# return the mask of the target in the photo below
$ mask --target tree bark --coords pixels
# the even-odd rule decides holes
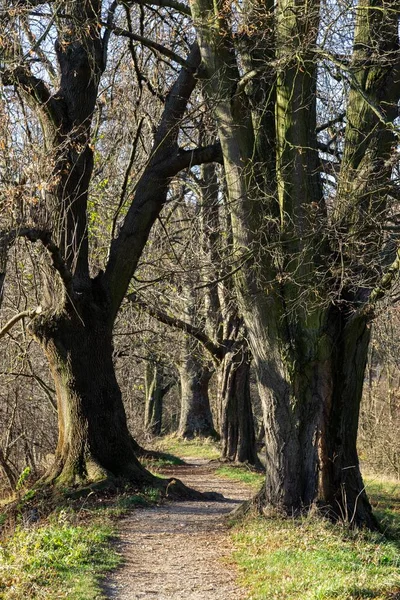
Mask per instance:
[[[162,423],[163,399],[172,386],[172,382],[166,383],[163,368],[156,362],[148,361],[146,362],[145,371],[145,414],[144,425],[145,431],[153,436],[157,436],[161,435]]]
[[[140,464],[134,455],[134,446],[128,429],[120,390],[116,379],[112,358],[112,331],[98,303],[93,299],[82,298],[80,304],[63,311],[51,319],[44,316],[36,318],[31,326],[32,332],[42,347],[47,357],[55,384],[57,397],[59,434],[54,463],[45,478],[47,482],[68,485],[95,481],[111,477],[124,477],[137,484],[151,483],[153,477]]]
[[[266,482],[254,502],[260,510],[273,509],[287,515],[299,514],[316,502],[332,519],[345,519],[352,524],[377,528],[366,494],[359,467],[356,445],[359,412],[369,338],[369,326],[366,317],[354,317],[346,310],[333,307],[317,311],[301,323],[299,315],[296,324],[296,337],[288,337],[287,331],[294,328],[294,323],[283,320],[283,330],[264,316],[264,328],[255,323],[249,335],[259,350],[256,357],[259,390],[263,405],[266,437]],[[256,332],[264,331],[268,324],[268,340],[260,336],[255,338]]]
[[[218,376],[219,380],[218,387],[220,396],[219,401],[221,413],[221,427],[222,457],[234,462],[245,463],[256,466],[260,464],[257,456],[254,424],[250,390],[250,357],[246,342],[242,342],[238,348],[235,344],[232,350],[226,353],[220,365]]]
[[[8,485],[11,490],[15,490],[15,488],[18,478],[9,464],[6,458],[2,449],[0,447],[0,469],[2,470],[5,477],[7,479]]]
[[[333,515],[356,525],[365,525],[371,528],[378,527],[366,494],[360,470],[357,448],[357,437],[361,399],[368,355],[368,348],[370,337],[370,325],[365,317],[359,316],[348,319],[339,309],[331,309],[330,317],[331,338],[337,341],[332,345],[332,367],[331,371],[332,391],[330,401],[325,404],[322,420],[319,449],[319,498],[323,506],[328,506]]]
[[[183,359],[179,368],[181,385],[181,411],[178,432],[179,437],[191,439],[196,436],[217,438],[217,434],[214,428],[208,392],[208,386],[213,372],[203,362],[201,356],[198,355],[198,342],[186,336],[185,337],[185,347]]]

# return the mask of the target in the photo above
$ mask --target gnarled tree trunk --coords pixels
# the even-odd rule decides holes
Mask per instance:
[[[207,437],[217,437],[213,422],[208,391],[208,387],[212,374],[212,370],[205,365],[199,353],[198,343],[185,335],[185,347],[183,359],[179,368],[181,387],[181,407],[180,420],[178,430],[178,436],[184,438],[192,438],[196,436]]]
[[[78,483],[91,482],[110,477],[124,477],[138,484],[149,483],[154,479],[140,464],[134,455],[134,446],[128,428],[120,390],[116,379],[112,357],[112,334],[108,316],[94,300],[82,298],[79,306],[71,307],[50,318],[45,316],[36,318],[32,325],[33,334],[43,348],[48,360],[56,388],[58,412],[59,434],[54,463],[46,477],[47,481],[69,485]]]
[[[219,402],[221,414],[221,427],[222,457],[234,462],[247,463],[254,465],[259,465],[256,449],[255,432],[250,390],[250,357],[246,342],[235,345],[227,352],[221,362],[218,373],[218,382]]]
[[[57,390],[59,436],[54,465],[47,475],[48,481],[69,484],[96,480],[105,476],[125,477],[137,484],[156,481],[138,462],[134,453],[135,444],[128,431],[124,409],[112,362],[112,330],[117,314],[138,264],[152,226],[166,201],[171,179],[182,169],[218,158],[218,149],[212,147],[186,151],[178,146],[180,126],[191,94],[196,84],[195,73],[200,63],[199,48],[194,44],[167,95],[158,126],[154,129],[153,145],[142,173],[131,192],[124,189],[125,217],[111,241],[104,272],[93,278],[90,251],[90,186],[93,174],[94,158],[92,127],[100,80],[106,66],[108,42],[113,30],[115,4],[107,6],[100,0],[69,0],[64,3],[65,14],[49,23],[57,36],[54,55],[44,57],[42,66],[33,73],[30,69],[31,60],[24,62],[22,57],[31,53],[22,50],[30,36],[19,37],[20,25],[16,26],[7,54],[11,59],[1,71],[2,84],[17,87],[21,99],[36,113],[48,155],[41,179],[46,183],[38,196],[49,222],[19,225],[9,239],[23,236],[32,242],[41,242],[48,256],[44,263],[40,312],[31,323],[31,331],[46,353]],[[102,16],[109,8],[109,27],[99,27]],[[51,84],[35,76],[49,68]],[[3,243],[0,252],[0,283],[3,287]],[[114,226],[118,219],[121,206],[111,200],[114,209]],[[31,4],[22,9],[29,29]],[[47,34],[35,45],[37,50]],[[21,58],[15,68],[15,55]]]
[[[266,482],[254,502],[263,510],[269,507],[289,515],[298,514],[316,502],[334,519],[344,518],[355,524],[377,527],[369,504],[360,472],[356,446],[358,420],[369,337],[369,328],[366,318],[353,318],[338,308],[333,307],[308,316],[302,325],[298,316],[296,338],[287,338],[287,332],[294,323],[283,323],[283,330],[272,324],[264,314],[264,323],[269,325],[268,340],[258,338],[252,341],[260,348],[261,342],[265,342],[265,354],[256,356],[259,391],[263,404],[266,438]],[[256,325],[250,332],[250,337],[261,331]]]
[[[332,343],[331,359],[332,363],[331,371],[332,393],[325,405],[322,417],[319,451],[319,500],[323,506],[328,506],[335,517],[340,517],[351,523],[360,524],[375,528],[376,524],[366,493],[360,470],[357,448],[357,437],[360,406],[367,362],[370,336],[370,324],[365,316],[350,317],[339,310],[332,308],[329,315]]]

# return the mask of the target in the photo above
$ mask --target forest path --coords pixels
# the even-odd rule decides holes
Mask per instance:
[[[133,511],[121,521],[118,548],[124,559],[124,564],[106,580],[104,589],[110,599],[125,600],[245,600],[246,592],[235,583],[235,567],[228,562],[232,548],[225,516],[241,502],[251,497],[253,490],[247,485],[219,477],[215,474],[216,465],[200,459],[186,459],[189,464],[164,470],[159,474],[180,479],[187,485],[201,491],[214,491],[224,495],[224,500],[217,502],[169,502],[159,507]]]

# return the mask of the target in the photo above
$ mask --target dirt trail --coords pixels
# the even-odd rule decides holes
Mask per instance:
[[[187,485],[202,491],[215,491],[223,494],[225,500],[220,502],[170,502],[160,507],[134,511],[121,522],[119,548],[126,562],[106,582],[105,591],[110,599],[125,600],[244,600],[247,594],[235,584],[235,567],[228,563],[231,545],[224,516],[231,511],[242,501],[252,496],[248,486],[217,477],[213,472],[215,467],[194,459],[186,459],[192,464],[167,471],[165,475],[179,478]]]

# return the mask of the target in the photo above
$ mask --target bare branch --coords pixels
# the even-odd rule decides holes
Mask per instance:
[[[23,228],[5,232],[0,232],[0,243],[9,248],[19,236],[26,239],[33,243],[40,241],[46,249],[50,255],[54,269],[58,272],[67,290],[71,289],[72,275],[67,266],[57,245],[53,242],[50,231],[31,228]]]
[[[179,131],[179,125],[184,115],[190,96],[196,85],[195,73],[200,64],[200,54],[198,46],[194,44],[188,57],[185,66],[180,72],[166,99],[162,116],[154,137],[154,145],[147,165],[136,187],[135,194],[130,201],[130,207],[117,237],[112,241],[108,261],[105,272],[105,282],[108,284],[111,298],[113,318],[124,298],[148,237],[150,230],[167,198],[171,175],[167,169],[168,159],[172,159],[178,152],[177,142]]]
[[[223,160],[221,147],[219,142],[208,146],[201,147],[191,150],[180,150],[175,157],[172,157],[166,161],[165,172],[168,176],[174,176],[183,169],[202,164],[214,162],[222,164]],[[163,169],[162,164],[160,164],[158,168]]]
[[[316,128],[316,133],[319,133],[329,128],[338,123],[342,123],[347,113],[343,112],[342,112],[334,118],[322,124]]]
[[[42,310],[40,306],[33,310],[26,310],[19,313],[9,320],[6,324],[0,331],[0,339],[4,337],[11,328],[17,323],[24,318],[28,317],[32,319],[35,315],[40,314]]]
[[[370,295],[368,305],[370,306],[376,304],[376,302],[383,298],[386,294],[392,287],[393,283],[400,273],[400,246],[399,246],[396,253],[396,257],[383,276],[377,287],[373,289]]]
[[[9,69],[2,72],[1,77],[3,85],[8,86],[13,85],[17,87],[33,102],[41,108],[49,120],[56,128],[60,127],[63,121],[64,114],[63,105],[61,101],[53,96],[43,80],[34,76],[26,66],[19,66],[14,69]]]
[[[116,229],[117,221],[126,198],[126,194],[128,186],[129,178],[133,165],[136,155],[137,148],[141,133],[144,121],[144,117],[142,117],[139,122],[135,136],[132,145],[131,153],[125,173],[118,205],[114,215],[113,220],[111,234],[111,239],[114,238]]]
[[[4,286],[5,276],[5,272],[0,272],[0,306],[1,306],[3,295]]]
[[[145,46],[162,54],[168,58],[184,67],[188,66],[187,65],[187,61],[179,55],[173,51],[158,43],[145,37],[123,29],[114,25],[102,22],[101,24],[107,27],[117,36],[125,37],[135,41],[139,42]]]
[[[135,0],[130,2],[126,1],[122,3],[126,6],[128,6],[133,4],[137,4],[145,6],[157,6],[165,8],[171,8],[180,13],[191,17],[191,11],[189,7],[185,4],[176,0],[152,0],[148,2],[144,0]]]
[[[223,358],[223,352],[222,347],[215,343],[205,334],[204,330],[189,323],[177,317],[172,317],[163,311],[149,305],[140,299],[135,293],[131,293],[126,298],[142,309],[148,314],[160,322],[172,327],[176,328],[192,336],[200,342],[204,347],[215,359],[220,360]]]
[[[103,64],[105,69],[107,63],[108,53],[108,49],[109,41],[113,24],[114,17],[116,9],[119,3],[118,0],[114,0],[110,6],[108,11],[107,18],[107,22],[105,31],[102,42],[103,46]]]
[[[32,242],[40,241],[49,253],[52,260],[52,265],[59,274],[67,289],[70,288],[72,280],[72,275],[65,262],[58,247],[52,240],[50,231],[48,231],[29,229],[20,229],[19,236],[27,239]]]

